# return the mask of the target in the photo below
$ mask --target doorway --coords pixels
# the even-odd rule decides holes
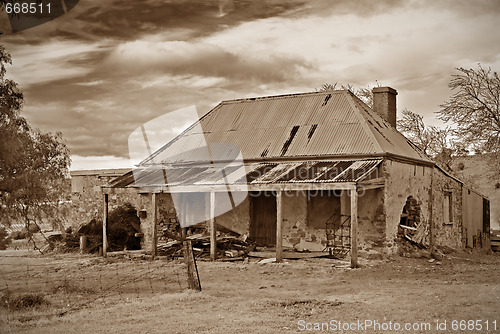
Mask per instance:
[[[258,192],[250,192],[250,204],[251,206],[250,211],[251,215],[250,228],[250,237],[257,243],[263,245],[276,245],[276,215],[277,211],[276,202],[276,195],[274,191],[262,191]]]

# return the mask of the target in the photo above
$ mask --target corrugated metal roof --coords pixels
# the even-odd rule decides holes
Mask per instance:
[[[320,183],[357,182],[366,177],[375,167],[379,165],[382,159],[368,159],[363,160],[317,161],[271,163],[250,163],[230,165],[219,164],[200,166],[184,166],[180,167],[164,166],[159,166],[140,167],[116,180],[110,185],[114,188],[135,187],[151,187],[200,186],[246,184],[271,184],[294,183]]]
[[[182,163],[209,161],[212,154],[207,148],[207,144],[226,143],[233,145],[231,149],[239,149],[244,161],[266,161],[281,158],[315,158],[338,156],[358,156],[363,157],[378,156],[389,153],[417,160],[431,162],[425,155],[417,150],[408,140],[372,111],[349,91],[320,92],[227,101],[222,102],[199,120],[199,126],[193,126],[149,157],[141,164]],[[195,130],[201,128],[202,132]]]

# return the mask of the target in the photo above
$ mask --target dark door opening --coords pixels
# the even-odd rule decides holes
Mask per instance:
[[[251,204],[251,210],[250,237],[259,244],[266,245],[276,245],[276,215],[277,211],[276,206],[276,196],[275,192],[269,191],[262,191],[260,192],[253,192],[250,194]]]

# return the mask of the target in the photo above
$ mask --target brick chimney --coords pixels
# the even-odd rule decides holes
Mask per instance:
[[[396,99],[397,91],[390,87],[376,87],[372,89],[373,95],[373,110],[380,116],[389,123],[395,128],[396,126]]]

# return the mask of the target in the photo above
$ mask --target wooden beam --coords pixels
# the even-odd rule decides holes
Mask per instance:
[[[152,193],[152,225],[153,223],[152,230],[152,245],[151,254],[153,258],[157,256],[157,235],[158,225],[157,227],[158,221],[158,216],[157,199],[157,195],[156,193]]]
[[[283,219],[282,214],[282,191],[278,189],[276,196],[276,206],[277,210],[276,219],[277,219],[276,224],[276,262],[279,262],[278,263],[283,261],[283,246],[282,223]]]
[[[363,181],[358,183],[358,186],[360,186],[365,190],[381,188],[385,187],[385,180],[383,177],[379,177],[379,178],[368,180]]]
[[[232,192],[263,191],[296,191],[319,190],[349,190],[356,185],[354,182],[342,182],[334,183],[319,182],[311,183],[301,182],[299,183],[275,184],[238,184],[229,186]],[[205,185],[169,186],[171,187],[163,186],[153,187],[149,192],[182,193],[199,192],[227,192],[228,188],[228,185],[222,184],[220,185]],[[115,193],[114,191],[108,190],[102,190],[105,191],[110,191],[110,193]]]
[[[104,194],[103,213],[103,222],[102,226],[103,232],[103,242],[102,251],[103,257],[107,257],[107,253],[108,243],[107,235],[108,215],[108,194]]]
[[[213,191],[209,193],[209,203],[210,201],[209,210],[209,218],[210,238],[210,257],[212,261],[216,261],[217,247],[216,233],[215,214],[215,191],[214,193]]]
[[[350,254],[351,260],[351,268],[358,268],[358,257],[357,250],[358,246],[357,243],[358,239],[357,235],[358,225],[358,203],[357,188],[355,187],[350,191],[351,203],[351,250]]]

